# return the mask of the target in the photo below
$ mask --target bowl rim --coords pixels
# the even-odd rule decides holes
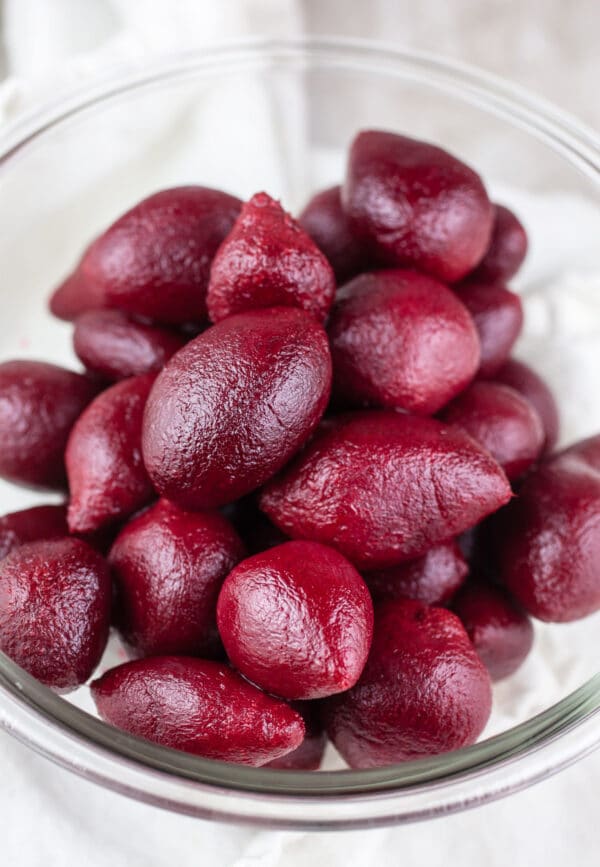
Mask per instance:
[[[398,823],[436,816],[492,800],[552,774],[600,746],[600,673],[546,710],[523,723],[475,745],[441,756],[374,770],[307,772],[248,768],[207,760],[162,747],[113,728],[55,695],[0,653],[0,726],[53,761],[103,785],[155,805],[201,817],[287,828],[341,829]],[[232,40],[197,51],[172,55],[140,67],[127,65],[23,115],[0,134],[0,172],[8,166],[12,157],[34,140],[79,114],[127,93],[173,79],[216,73],[225,67],[239,69],[280,62],[356,68],[431,84],[506,118],[567,158],[570,163],[600,187],[600,140],[595,133],[563,111],[510,82],[465,64],[424,52],[403,50],[382,42],[333,37]]]

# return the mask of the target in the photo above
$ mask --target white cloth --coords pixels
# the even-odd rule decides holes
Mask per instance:
[[[113,794],[54,767],[1,733],[0,738],[0,855],[4,863],[30,867],[69,864],[120,867],[209,864],[213,867],[298,867],[315,863],[377,865],[413,864],[503,867],[509,863],[557,867],[571,861],[581,867],[597,865],[600,834],[591,793],[600,782],[600,755],[593,756],[549,782],[479,810],[437,820],[434,825],[334,834],[279,833],[224,826],[168,814]],[[19,112],[118,64],[250,33],[299,34],[306,21],[327,20],[327,4],[282,0],[183,0],[10,0],[3,5],[5,82],[0,86],[0,119],[12,120]],[[600,228],[599,213],[577,199],[557,200],[507,191],[506,196],[533,229],[534,244],[521,283],[526,289],[527,326],[520,353],[534,362],[550,331],[560,348],[553,365],[545,371],[555,386],[566,393],[563,406],[565,440],[600,430],[600,400],[591,401],[581,413],[581,370],[586,370],[587,383],[600,381],[600,371],[594,317],[600,297],[600,272],[594,267]],[[536,651],[519,674],[496,690],[496,708],[488,732],[498,731],[540,710],[593,672],[598,661],[588,652],[598,626],[598,618],[566,627],[538,627]],[[264,153],[264,186],[294,205],[301,191],[288,188],[275,154]],[[256,126],[270,121],[249,80],[244,93],[245,110],[256,112]],[[0,506],[5,510],[27,504],[31,496],[0,485]],[[254,191],[255,180],[244,176],[244,164],[237,162],[231,190],[245,195]],[[376,4],[379,35],[385,38],[394,10],[383,0]],[[319,182],[333,180],[339,173],[339,159],[324,153]],[[2,334],[1,356],[24,351],[17,334]],[[343,4],[349,22],[363,21],[364,7],[359,3]],[[90,226],[70,226],[70,248],[89,234]],[[567,250],[578,269],[566,275],[557,271],[554,263],[564,261]],[[101,226],[104,206],[114,211],[115,201],[99,198],[95,218]],[[39,328],[38,350],[46,326],[31,313],[32,329]],[[151,137],[153,129],[136,116],[136,127]],[[142,160],[136,168],[141,174],[152,167]],[[19,227],[8,226],[2,230],[14,232],[17,244]],[[184,150],[178,156],[182,167],[189,155]],[[65,231],[57,216],[54,233]],[[38,249],[38,267],[48,261]],[[240,107],[240,92],[230,95]]]

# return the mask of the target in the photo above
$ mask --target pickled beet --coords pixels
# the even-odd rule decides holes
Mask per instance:
[[[55,365],[36,361],[17,360],[0,363],[0,477],[14,483],[36,488],[61,490],[66,487],[64,452],[68,437],[73,424],[98,391],[98,385],[85,376]]]
[[[384,568],[425,554],[430,548],[467,529],[508,501],[512,495],[506,476],[496,461],[460,428],[444,426],[436,420],[400,414],[390,411],[372,411],[343,415],[325,423],[298,458],[266,485],[259,504],[272,521],[292,538],[312,539],[335,547],[361,569]]]
[[[523,326],[523,311],[520,297],[500,284],[466,282],[455,287],[456,294],[471,314],[478,332],[481,346],[481,356],[479,376],[483,378],[492,378],[506,362]]]
[[[531,403],[515,390],[499,383],[479,381],[474,383],[442,411],[441,417],[446,423],[459,425],[485,448],[501,465],[509,479],[517,479],[539,458],[544,446],[545,434],[541,419]]]
[[[373,598],[377,602],[405,598],[411,598],[432,605],[446,604],[463,583],[468,572],[468,566],[457,543],[453,541],[431,548],[424,556],[384,569],[362,573]]]
[[[167,501],[162,500],[126,524],[113,544],[109,558],[117,590],[116,622],[121,635],[136,656],[167,655],[214,656],[220,649],[216,621],[216,607],[219,591],[226,576],[245,554],[241,541],[228,521],[217,512],[185,512]]]
[[[87,369],[110,381],[114,381],[146,373],[159,371],[167,360],[186,342],[184,337],[173,330],[155,327],[131,320],[125,314],[115,310],[98,310],[83,314],[76,319],[73,340],[76,354]]]
[[[329,738],[352,768],[376,767],[439,754],[473,743],[484,728],[491,710],[491,688],[489,676],[458,617],[450,611],[407,599],[382,603],[376,607],[374,639],[365,669],[357,685],[345,694],[328,699],[324,709],[324,718]]]
[[[281,306],[300,307],[322,322],[326,317],[334,298],[336,286],[334,274],[326,258],[306,232],[278,203],[265,193],[258,193],[243,206],[240,216],[219,249],[212,263],[207,298],[208,311],[212,322],[217,322],[231,315],[253,309]]]
[[[141,435],[143,410],[156,374],[148,374],[119,382],[100,394],[80,417],[69,438],[65,456],[71,497],[68,509],[68,522],[71,533],[91,533],[112,522],[126,517],[151,501],[154,492],[143,463],[141,453]]]
[[[459,592],[452,602],[452,608],[461,620],[478,654],[488,670],[493,680],[498,680],[513,674],[522,664],[530,652],[533,642],[534,635],[532,623],[525,612],[504,588],[478,581],[469,581]]]
[[[108,567],[102,557],[83,541],[71,537],[27,543],[16,549],[0,562],[0,650],[44,684],[61,691],[72,690],[87,680],[99,662],[107,642],[110,616],[111,584]]]
[[[551,391],[548,386],[538,374],[524,363],[515,359],[509,359],[503,367],[495,373],[494,380],[513,388],[524,396],[539,414],[545,431],[545,451],[552,451],[558,439],[560,422],[557,404]]]
[[[218,247],[231,228],[240,210],[241,201],[223,192],[198,186],[187,186],[160,191],[143,200],[117,220],[87,248],[74,272],[53,294],[50,304],[51,312],[60,318],[71,320],[91,309],[114,308],[164,324],[182,324],[192,321],[202,322],[206,317],[206,296],[210,264]]]
[[[410,270],[388,270],[359,276],[341,289],[333,309],[328,330],[330,339],[334,374],[334,395],[345,406],[369,405],[402,409],[421,414],[432,414],[461,392],[477,373],[480,359],[479,337],[470,314],[451,291],[436,280]]]
[[[346,177],[342,192],[342,203],[352,231],[383,264],[394,266],[412,266],[445,282],[455,282],[466,276],[482,259],[489,245],[494,217],[493,210],[480,177],[470,168],[439,147],[403,136],[379,131],[365,131],[358,134],[351,147]]]
[[[212,759],[254,766],[259,766],[284,756],[301,745],[305,731],[302,717],[286,703],[262,692],[239,676],[224,664],[187,657],[163,656],[129,662],[110,670],[92,684],[92,693],[100,716],[108,722],[135,735],[169,747]]]
[[[0,558],[4,557],[20,546],[29,542],[52,539],[67,536],[69,532],[66,517],[66,505],[43,505],[10,513],[0,517]]]
[[[324,755],[327,739],[321,718],[319,702],[293,702],[292,707],[302,716],[305,726],[305,736],[300,746],[286,755],[269,763],[268,767],[284,770],[318,770]]]
[[[327,258],[334,271],[338,284],[343,283],[362,272],[370,270],[370,263],[366,254],[361,245],[351,232],[348,220],[342,208],[340,186],[335,186],[316,193],[310,200],[300,215],[298,221],[303,228],[311,237]]]
[[[373,608],[367,587],[355,568],[338,552],[316,542],[289,542],[244,560],[226,578],[219,596],[217,614],[219,632],[230,661],[244,676],[268,692],[289,699],[317,699],[347,690],[356,682],[364,666],[372,638]]]
[[[305,311],[281,307],[251,311],[231,316],[201,334],[172,357],[158,377],[149,397],[144,419],[143,450],[147,471],[160,494],[184,507],[195,509],[217,507],[233,501],[261,485],[296,453],[315,428],[326,407],[331,385],[331,363],[325,331]]]
[[[519,496],[495,518],[492,527],[501,580],[530,614],[544,621],[561,622],[572,621],[590,614],[600,608],[600,451],[600,435],[581,442],[543,461],[528,476],[519,490]]]
[[[526,257],[528,242],[526,231],[515,214],[507,207],[500,205],[494,205],[494,220],[492,234],[489,246],[484,257],[472,275],[475,279],[490,282],[504,282],[510,280],[518,271]]]

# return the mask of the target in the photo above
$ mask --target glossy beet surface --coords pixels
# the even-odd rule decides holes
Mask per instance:
[[[99,387],[85,376],[45,362],[16,360],[0,363],[0,477],[17,484],[46,489],[63,489],[66,485],[64,452],[70,430],[78,417],[97,392]]]
[[[459,619],[446,609],[429,607],[413,599],[383,603],[376,607],[374,639],[365,670],[357,685],[347,693],[327,701],[324,716],[329,737],[350,766],[356,768],[376,767],[439,754],[473,743],[484,728],[491,710],[491,694],[490,679]]]
[[[101,556],[83,541],[66,538],[27,543],[15,550],[0,562],[0,650],[44,684],[62,691],[73,689],[87,680],[100,660],[108,637],[111,597],[111,583],[108,568]]]
[[[349,689],[356,682],[364,666],[372,639],[373,617],[372,601],[364,581],[352,565],[336,551],[320,544],[300,541],[287,543],[251,557],[239,564],[225,580],[218,600],[217,615],[219,632],[229,659],[244,676],[268,692],[290,699],[318,699]]]
[[[540,457],[545,441],[545,434],[541,419],[531,403],[516,391],[508,386],[492,382],[479,381],[474,383],[448,406],[440,416],[446,423],[459,425],[488,450],[503,468],[509,479],[517,479]]]
[[[206,317],[206,295],[211,261],[220,243],[230,230],[240,210],[241,202],[234,197],[219,191],[197,186],[188,186],[161,191],[145,199],[123,215],[88,247],[74,272],[55,292],[50,303],[51,311],[60,318],[73,319],[90,309],[115,308],[162,323],[181,324],[192,321],[203,321]]]
[[[155,374],[148,374],[119,382],[100,394],[81,416],[70,435],[65,456],[71,497],[68,510],[68,520],[71,533],[85,533],[94,531],[115,520],[127,517],[152,499],[154,492],[143,463],[141,453],[141,435],[143,411]]]
[[[558,439],[560,422],[557,404],[549,387],[537,373],[524,363],[515,359],[509,359],[494,376],[494,381],[502,383],[514,389],[523,395],[539,414],[545,431],[545,451],[552,451]]]
[[[114,381],[146,373],[159,371],[167,360],[185,343],[185,338],[173,330],[151,326],[133,321],[120,311],[112,310],[98,310],[83,314],[76,320],[73,341],[76,354],[87,369],[110,381]]]
[[[321,718],[319,702],[295,702],[291,705],[303,718],[305,726],[305,737],[300,746],[286,755],[269,763],[268,767],[284,770],[318,770],[322,761],[327,741]]]
[[[505,282],[515,275],[521,266],[526,256],[528,245],[528,241],[526,231],[515,214],[505,206],[495,204],[493,230],[489,246],[483,259],[473,274],[474,279],[490,282]]]
[[[498,464],[461,429],[443,426],[439,421],[385,411],[373,411],[345,415],[324,424],[300,456],[264,488],[260,506],[282,530],[293,538],[307,538],[334,546],[359,567],[365,569],[383,568],[425,554],[429,549],[473,525],[508,501],[511,495],[508,481]]]
[[[332,313],[328,330],[331,346],[334,375],[334,394],[345,406],[370,405],[402,409],[420,414],[433,414],[460,392],[474,377],[479,367],[480,353],[478,334],[470,314],[451,291],[436,280],[410,270],[388,270],[358,276],[340,290]]]
[[[600,609],[600,436],[583,441],[544,461],[528,476],[510,507],[502,511],[494,522],[496,551],[502,581],[530,614],[542,620],[559,622],[575,620]]]
[[[523,323],[523,310],[519,296],[501,285],[468,282],[455,288],[458,297],[469,311],[475,323],[479,336],[481,347],[481,357],[479,375],[485,378],[493,377],[507,361],[513,346],[522,329]]]
[[[44,505],[18,511],[0,517],[0,558],[4,557],[12,551],[25,543],[67,536],[69,532],[66,519],[66,505]]]
[[[439,147],[395,134],[377,131],[366,131],[358,134],[351,147],[346,178],[342,191],[342,203],[354,234],[365,242],[382,263],[389,265],[412,266],[445,282],[454,282],[466,276],[481,260],[489,244],[493,220],[493,209],[480,178],[474,171]]]
[[[161,656],[127,663],[109,671],[92,684],[92,692],[100,716],[108,722],[131,733],[166,746],[208,758],[259,767],[299,747],[304,737],[304,724],[301,716],[284,702],[267,695],[243,679],[224,664],[185,657]]]
[[[243,206],[242,211],[232,230],[219,249],[212,264],[207,299],[210,321],[217,322],[233,314],[252,309],[280,306],[301,307],[322,323],[333,301],[336,285],[332,269],[325,256],[297,222],[278,203],[265,193],[258,193]]]
[[[364,578],[375,602],[405,598],[411,598],[429,604],[445,604],[463,583],[468,572],[468,565],[460,550],[457,543],[453,541],[433,547],[422,557],[404,562],[392,567],[363,573]]]
[[[190,509],[216,507],[233,501],[261,485],[292,457],[313,431],[325,409],[330,393],[331,363],[325,331],[304,310],[283,307],[245,312],[222,321],[191,341],[170,360],[157,379],[148,401],[144,422],[143,448],[145,464],[157,490],[164,496]]]
[[[214,656],[220,649],[216,624],[216,607],[218,594],[225,577],[244,555],[242,542],[226,519],[217,512],[185,512],[167,501],[162,500],[125,525],[113,545],[109,557],[117,591],[117,625],[121,634],[136,656],[172,654],[198,656]]]
[[[488,670],[493,680],[499,680],[512,674],[520,667],[530,652],[533,643],[534,633],[531,621],[521,607],[503,588],[486,583],[473,581],[464,586],[453,601],[452,608],[461,620],[478,654]]]
[[[346,216],[342,208],[340,186],[335,186],[319,192],[312,197],[300,215],[299,223],[312,238],[327,258],[333,269],[339,285],[364,271],[371,270],[368,257],[357,239],[352,233]]]

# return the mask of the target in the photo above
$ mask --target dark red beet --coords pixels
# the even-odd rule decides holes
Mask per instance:
[[[461,620],[478,654],[488,670],[493,680],[499,680],[512,674],[520,667],[531,650],[534,636],[532,623],[525,612],[503,588],[482,582],[473,581],[465,585],[459,592],[453,601],[452,608]]]
[[[513,503],[495,518],[493,527],[496,553],[502,581],[530,614],[544,621],[565,622],[584,617],[600,608],[600,453],[600,436],[580,443],[542,462],[526,479]]]
[[[233,501],[261,485],[293,456],[314,430],[328,402],[331,379],[331,363],[325,331],[305,311],[282,307],[236,314],[210,328],[175,354],[159,375],[148,401],[144,419],[143,452],[148,473],[160,494],[189,509],[218,507]]]
[[[181,324],[191,321],[203,321],[206,317],[206,295],[211,261],[218,247],[231,228],[240,210],[241,201],[225,193],[198,186],[188,186],[161,191],[143,200],[117,220],[87,248],[74,273],[55,291],[50,303],[52,314],[70,320],[89,310],[104,308],[114,308],[158,322],[169,324]]]
[[[269,763],[268,767],[283,770],[318,770],[321,764],[327,740],[319,711],[319,702],[295,702],[291,705],[303,718],[306,732],[302,744],[293,751],[284,756]]]
[[[529,401],[516,391],[508,386],[492,382],[479,381],[474,383],[442,411],[441,418],[445,423],[459,425],[493,455],[504,470],[509,479],[517,479],[538,459],[544,447],[545,435],[540,417]]]
[[[114,385],[99,395],[81,416],[70,435],[65,456],[71,496],[68,511],[68,523],[72,533],[91,533],[111,522],[128,516],[152,500],[154,492],[143,463],[141,453],[141,436],[143,412],[147,397],[155,378],[155,373],[128,379]]]
[[[472,276],[477,280],[488,282],[505,282],[509,280],[516,274],[526,257],[528,242],[526,231],[514,213],[506,207],[501,205],[495,205],[494,210],[495,214],[491,240],[485,256],[476,269]]]
[[[69,433],[75,421],[98,391],[98,385],[85,376],[45,362],[15,360],[0,364],[0,477],[17,484],[46,489],[62,489],[66,487],[64,452]]]
[[[288,753],[300,745],[304,736],[304,724],[301,716],[287,704],[260,691],[223,664],[186,657],[163,656],[129,662],[114,668],[92,683],[92,692],[100,716],[108,722],[135,735],[169,747],[212,759],[254,766],[263,765]]]
[[[547,385],[536,372],[522,362],[515,359],[510,359],[494,376],[494,381],[502,383],[514,389],[523,395],[531,404],[538,413],[542,421],[545,431],[545,451],[552,451],[558,439],[559,429],[559,415],[557,405],[552,393]]]
[[[288,537],[267,518],[259,509],[254,495],[251,495],[223,508],[223,512],[233,525],[243,541],[249,555],[256,554],[289,541]]]
[[[466,276],[481,260],[489,244],[493,221],[493,209],[480,178],[473,170],[443,150],[430,144],[394,134],[377,131],[366,131],[358,134],[352,145],[345,183],[342,189],[342,203],[353,233],[367,244],[383,264],[394,266],[413,266],[445,282],[454,282]]]
[[[215,656],[220,650],[216,621],[216,607],[219,591],[226,576],[245,554],[241,541],[228,521],[217,512],[186,513],[168,501],[162,500],[125,525],[113,545],[109,558],[117,588],[117,626],[124,639],[136,656],[166,655]]]
[[[481,358],[479,374],[482,378],[492,378],[506,362],[514,344],[522,329],[523,323],[523,311],[520,297],[501,285],[474,283],[468,282],[455,287],[456,294],[469,311],[474,320],[479,335],[481,347]]]
[[[318,699],[348,689],[356,683],[365,663],[372,638],[373,608],[367,587],[355,568],[336,551],[313,542],[289,542],[242,561],[227,577],[220,592],[217,609],[217,620],[220,635],[231,663],[247,678],[269,692],[290,699]]]
[[[435,420],[383,411],[371,411],[340,416],[324,425],[299,457],[264,488],[259,505],[275,523],[292,538],[307,538],[335,546],[362,570],[383,568],[423,555],[432,547],[465,530],[508,501],[511,495],[507,479],[500,467],[484,450],[459,428],[447,427]]]
[[[168,329],[151,326],[133,321],[118,310],[97,310],[83,314],[77,318],[73,338],[75,352],[87,369],[110,381],[114,381],[146,373],[159,371],[165,363],[186,341],[183,335]]]
[[[334,274],[326,258],[313,241],[300,226],[280,205],[265,193],[258,193],[243,206],[241,213],[232,230],[220,247],[212,263],[207,298],[210,321],[217,322],[231,315],[253,309],[281,306],[300,307],[322,322],[326,317],[334,298],[336,287]]]
[[[388,270],[359,276],[341,289],[333,309],[328,330],[330,339],[334,374],[334,395],[345,406],[370,405],[402,409],[421,414],[432,414],[461,392],[474,377],[479,367],[480,351],[478,334],[470,314],[450,290],[432,278],[407,270]]]
[[[393,567],[364,573],[364,578],[375,602],[407,598],[411,598],[430,605],[447,603],[464,581],[468,572],[468,566],[456,542],[452,541],[433,547],[423,556],[414,560],[410,560]]]
[[[327,258],[334,271],[338,284],[343,283],[360,273],[371,269],[368,258],[357,239],[353,236],[341,203],[341,186],[333,186],[314,195],[303,210],[298,220],[303,229],[308,233]]]
[[[0,559],[4,557],[25,543],[62,537],[67,536],[69,532],[66,519],[66,505],[44,505],[18,511],[0,517]]]
[[[376,608],[374,640],[365,669],[358,683],[352,690],[325,702],[324,717],[329,737],[352,768],[378,767],[447,752],[474,742],[484,728],[491,710],[491,690],[490,679],[458,617],[446,609],[430,607],[413,600],[383,602]]]
[[[81,540],[63,538],[28,543],[15,550],[0,562],[0,649],[19,665],[47,686],[63,691],[73,689],[87,680],[99,662],[107,642],[110,616],[111,584],[108,567],[99,554]]]

